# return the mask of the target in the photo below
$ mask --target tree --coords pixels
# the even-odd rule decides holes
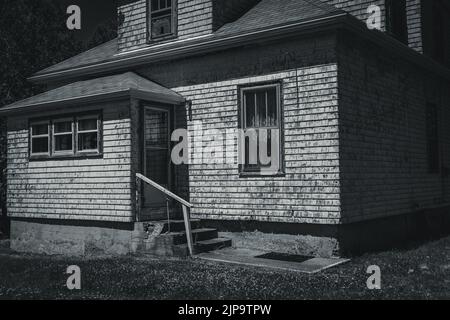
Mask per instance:
[[[40,70],[81,52],[84,48],[82,42],[76,39],[74,33],[69,31],[66,27],[66,8],[59,1],[49,0],[0,0],[0,107],[38,93],[44,88],[34,86],[27,81],[27,77]],[[6,178],[4,172],[6,165],[6,120],[0,118],[0,206],[5,214]],[[0,217],[0,230],[5,230],[5,217]]]
[[[118,26],[117,18],[113,18],[99,25],[98,26],[93,34],[87,43],[86,50],[94,47],[113,39],[117,37],[117,24]]]

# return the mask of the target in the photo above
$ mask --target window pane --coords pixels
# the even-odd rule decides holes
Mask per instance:
[[[60,135],[54,136],[55,151],[57,152],[66,151],[71,151],[73,150],[72,145],[72,134],[68,135]]]
[[[277,98],[276,87],[272,89],[268,90],[267,95],[268,111],[267,122],[267,126],[277,126],[278,121],[277,116]]]
[[[92,118],[94,119],[83,119],[78,121],[78,130],[80,131],[97,130],[97,118]]]
[[[164,112],[159,112],[150,110],[146,110],[145,115],[145,140],[146,146],[158,146],[167,147],[169,140],[169,136],[168,127],[169,125],[168,114]]]
[[[172,32],[172,22],[170,14],[169,16],[165,16],[152,19],[152,23],[151,28],[152,32],[152,36],[155,37],[171,34]]]
[[[32,125],[32,135],[43,135],[48,134],[48,124],[40,124],[36,125]]]
[[[170,8],[171,6],[171,0],[159,0],[160,2],[160,9]]]
[[[98,136],[97,132],[93,132],[95,133],[82,133],[78,134],[78,149],[79,151],[90,150],[97,150],[98,146]]]
[[[255,104],[255,94],[250,92],[246,92],[248,93],[245,93],[246,113],[246,126],[247,128],[254,127],[256,123]]]
[[[152,4],[151,9],[154,10],[158,10],[159,8],[159,0],[152,0],[151,3]]]
[[[64,122],[55,122],[54,125],[54,132],[57,133],[63,133],[72,132],[72,122],[70,121],[66,121]]]
[[[32,153],[48,153],[48,138],[46,137],[42,138],[32,138]]]
[[[261,90],[256,93],[257,107],[257,124],[259,127],[264,126],[266,126],[266,90]]]

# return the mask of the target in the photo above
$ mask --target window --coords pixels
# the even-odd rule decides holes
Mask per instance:
[[[386,0],[386,31],[398,40],[406,44],[408,43],[408,30],[407,26],[406,5],[406,0]]]
[[[53,154],[63,154],[67,153],[69,154],[73,153],[73,124],[71,119],[64,119],[60,120],[53,121]]]
[[[36,158],[77,156],[96,155],[100,155],[100,130],[101,124],[99,114],[84,116],[76,116],[51,119],[44,121],[32,121],[30,124],[30,135],[31,139],[30,152],[30,156]]]
[[[99,148],[99,118],[97,116],[93,116],[89,117],[77,118],[78,148],[78,152],[98,152]]]
[[[439,139],[438,116],[438,109],[436,104],[432,103],[428,103],[426,110],[426,119],[427,141],[427,153],[429,173],[440,173],[440,156]]]
[[[49,128],[49,121],[44,121],[42,122],[35,122],[31,123],[31,129],[30,127],[31,136],[30,141],[31,139],[31,144],[30,151],[31,149],[31,154],[36,155],[49,155],[49,143],[50,139]]]
[[[240,143],[240,157],[239,161],[241,174],[277,175],[282,173],[281,136],[281,88],[280,84],[270,84],[244,88],[240,88],[240,97],[241,103],[240,110],[241,122]]]
[[[433,23],[432,27],[433,41],[433,56],[436,60],[440,62],[445,63],[445,44],[447,40],[444,35],[445,25],[444,19],[445,14],[443,6],[445,5],[439,3],[439,1],[432,1],[433,5],[432,12],[433,16],[432,19]]]
[[[149,25],[151,38],[152,40],[163,39],[175,35],[176,23],[175,11],[176,0],[150,0],[150,18]]]

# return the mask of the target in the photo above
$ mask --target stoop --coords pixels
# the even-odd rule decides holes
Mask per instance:
[[[132,251],[136,253],[144,253],[158,256],[181,257],[185,257],[189,256],[186,234],[183,220],[173,220],[171,221],[157,221],[136,223],[132,239]],[[200,220],[191,219],[192,235],[194,246],[194,254],[197,254],[230,247],[232,243],[231,239],[219,237],[217,229],[211,228],[202,228]]]

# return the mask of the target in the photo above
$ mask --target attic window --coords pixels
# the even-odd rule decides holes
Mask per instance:
[[[151,39],[154,40],[164,39],[175,35],[176,23],[175,25],[176,17],[176,9],[175,11],[176,4],[176,0],[150,0],[150,23],[149,23]]]
[[[408,43],[408,30],[407,26],[406,5],[406,0],[386,0],[386,29],[389,34],[393,37],[402,42],[406,44]]]

